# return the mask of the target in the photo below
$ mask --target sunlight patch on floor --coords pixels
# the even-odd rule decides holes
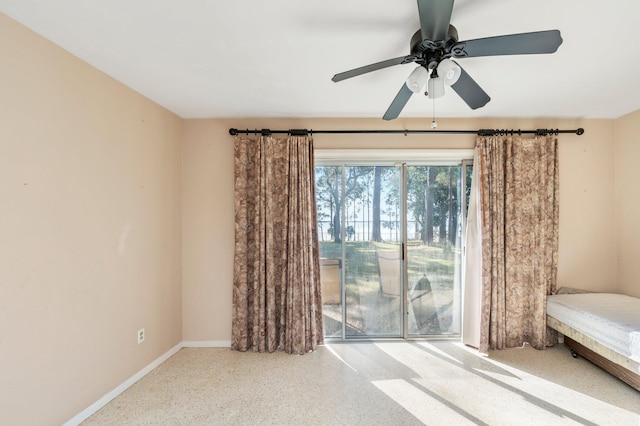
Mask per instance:
[[[337,353],[336,352],[330,345],[325,345],[325,346],[331,354],[337,358],[337,359],[348,367],[352,370],[357,373],[357,370],[353,367]]]
[[[564,386],[498,361],[487,358],[486,361],[508,372],[513,376],[498,374],[488,369],[477,369],[486,376],[518,389],[529,395],[546,401],[573,413],[580,413],[582,407],[590,407],[590,418],[596,419],[603,424],[640,425],[640,416],[635,413]],[[597,389],[598,381],[592,381],[592,388]],[[584,380],[584,376],[576,379]]]
[[[472,419],[489,424],[606,424],[639,425],[638,415],[561,385],[481,355],[464,347],[459,343],[444,344],[440,342],[436,345],[421,342],[401,345],[390,343],[377,343],[376,347],[415,373],[415,377],[407,380],[396,380],[372,383],[413,414],[423,415],[423,410],[431,413],[453,409],[467,420]],[[504,401],[509,401],[509,410],[503,410]],[[544,355],[528,352],[526,356]],[[412,404],[422,404],[414,408]]]
[[[477,424],[460,415],[450,408],[445,405],[404,380],[392,380],[374,381],[371,383],[419,420],[425,424],[442,424],[471,425]]]
[[[445,357],[457,364],[462,365],[462,361],[458,358],[451,355],[445,351],[440,349],[437,345],[432,344],[428,342],[419,342],[416,344],[427,348],[431,351],[443,357]],[[450,343],[457,346],[462,347],[462,344],[454,342]]]

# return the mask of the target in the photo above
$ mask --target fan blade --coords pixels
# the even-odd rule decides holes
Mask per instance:
[[[367,73],[385,68],[405,63],[414,62],[415,58],[411,55],[409,55],[383,61],[361,67],[337,74],[332,78],[332,81],[337,82],[350,78],[358,76]]]
[[[563,42],[559,29],[544,31],[499,36],[463,41],[455,44],[451,49],[454,57],[472,57],[506,55],[535,54],[554,53]]]
[[[385,113],[383,117],[384,120],[392,120],[398,117],[400,113],[412,95],[413,93],[407,86],[406,84],[403,84],[400,90]]]
[[[472,78],[461,66],[461,74],[457,81],[451,87],[465,102],[472,109],[477,109],[487,104],[490,100],[489,96]]]
[[[448,33],[454,1],[455,0],[417,0],[421,30],[422,40],[444,41]]]

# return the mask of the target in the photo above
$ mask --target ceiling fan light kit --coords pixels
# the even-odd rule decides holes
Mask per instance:
[[[426,84],[428,97],[434,99],[444,95],[444,84],[451,87],[471,109],[478,109],[487,104],[491,98],[453,58],[479,57],[488,56],[555,53],[563,41],[559,30],[552,30],[506,35],[463,41],[459,41],[457,29],[450,24],[454,0],[417,0],[421,28],[415,32],[410,41],[410,54],[368,65],[334,75],[332,81],[337,82],[367,73],[397,65],[415,63],[419,65],[410,75],[399,91],[384,115],[382,119],[389,120],[397,118],[413,93],[422,92]]]
[[[451,59],[443,59],[439,64],[437,68],[438,75],[442,77],[445,83],[449,86],[453,85],[457,82],[460,77],[461,73],[461,67]]]
[[[409,76],[406,82],[407,87],[414,93],[419,93],[423,91],[429,77],[427,69],[421,66],[417,66],[412,72]]]

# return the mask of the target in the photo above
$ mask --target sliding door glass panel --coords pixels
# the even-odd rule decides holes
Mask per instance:
[[[320,249],[321,285],[323,304],[324,333],[326,337],[399,337],[403,336],[402,321],[402,237],[401,218],[400,167],[387,166],[317,166],[315,170],[316,182],[316,195]]]
[[[407,336],[428,335],[455,335],[460,333],[460,305],[462,224],[461,196],[462,166],[407,166]]]
[[[347,166],[345,170],[344,194],[345,201],[343,229],[345,253],[344,257],[345,279],[346,324],[345,337],[402,337],[402,270],[401,243],[402,239],[400,197],[400,168],[383,166]]]
[[[329,337],[343,337],[343,332],[342,275],[342,259],[341,226],[343,202],[342,191],[342,166],[315,166],[315,175],[318,235],[320,250],[320,272],[324,336]]]

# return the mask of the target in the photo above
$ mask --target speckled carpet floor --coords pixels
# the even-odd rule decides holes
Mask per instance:
[[[448,425],[476,424],[481,425],[640,425],[640,393],[584,359],[574,359],[562,344],[541,352],[529,347],[492,352],[485,357],[455,341],[418,341],[382,342],[329,343],[314,353],[305,355],[241,353],[219,348],[184,348],[83,423],[87,425]]]

